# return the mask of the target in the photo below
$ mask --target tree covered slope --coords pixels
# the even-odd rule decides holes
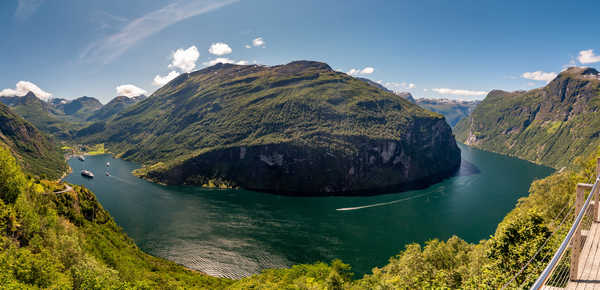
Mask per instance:
[[[61,139],[69,139],[71,135],[71,131],[76,125],[69,121],[59,117],[61,113],[50,103],[44,101],[36,97],[34,93],[29,92],[25,96],[19,97],[0,97],[0,102],[10,107],[12,111],[13,111],[42,131]]]
[[[45,176],[49,178],[57,179],[67,170],[67,166],[60,148],[48,137],[28,122],[11,111],[7,106],[0,104],[0,146],[4,145],[6,147],[17,156],[20,165],[24,167],[29,173],[40,176]]]
[[[460,164],[460,155],[451,131],[442,116],[423,109],[396,95],[334,70],[324,63],[305,61],[300,61],[272,67],[219,64],[196,72],[183,74],[160,89],[147,99],[127,109],[108,122],[99,122],[83,130],[80,140],[89,143],[106,143],[109,149],[124,158],[151,164],[139,173],[145,177],[159,182],[171,184],[215,184],[223,186],[238,186],[250,189],[286,193],[309,193],[320,194],[381,190],[425,182],[433,182],[452,173]]]
[[[597,71],[592,68],[573,67],[562,72],[552,81],[544,87],[528,91],[509,92],[494,90],[476,107],[469,118],[465,118],[456,125],[455,132],[458,140],[468,145],[491,151],[510,155],[555,167],[568,166],[576,157],[593,153],[600,143],[600,78]]]

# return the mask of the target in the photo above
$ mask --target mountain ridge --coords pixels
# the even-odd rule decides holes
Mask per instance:
[[[392,93],[387,92],[345,74],[334,71],[325,62],[297,61],[284,65],[271,66],[220,64],[197,71],[180,75],[145,100],[125,110],[107,123],[97,123],[79,138],[85,143],[106,143],[109,149],[124,158],[151,164],[137,173],[154,181],[170,184],[216,184],[281,193],[310,193],[329,194],[339,192],[355,192],[421,182],[426,179],[437,180],[455,170],[460,162],[459,151],[452,134],[441,115],[427,111]],[[332,172],[324,175],[323,168],[327,168]],[[309,156],[308,161],[300,156]]]
[[[562,72],[544,87],[526,91],[507,92],[493,89],[475,109],[469,118],[465,118],[456,125],[455,132],[458,141],[482,149],[518,157],[553,167],[567,166],[575,157],[591,154],[600,143],[600,77],[597,70],[592,68],[572,67]]]

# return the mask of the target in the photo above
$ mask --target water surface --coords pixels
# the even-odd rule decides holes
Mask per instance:
[[[260,272],[263,268],[284,267],[299,263],[309,263],[339,258],[351,265],[354,271],[361,274],[370,272],[372,267],[385,265],[388,259],[402,250],[407,243],[420,243],[433,238],[446,239],[455,234],[470,242],[488,238],[507,212],[513,208],[520,197],[526,196],[531,181],[551,174],[552,169],[517,159],[483,151],[460,145],[464,165],[458,175],[422,190],[366,197],[290,197],[239,190],[214,190],[191,187],[157,185],[135,177],[130,172],[139,166],[134,163],[116,159],[106,155],[88,157],[84,163],[74,158],[69,161],[74,172],[64,180],[76,184],[81,184],[93,190],[101,203],[142,250],[215,276],[237,278]],[[97,176],[93,179],[85,179],[78,174],[82,168],[92,170]],[[104,175],[108,161],[111,176]]]

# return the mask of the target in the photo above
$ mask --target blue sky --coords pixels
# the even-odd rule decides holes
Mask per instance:
[[[417,97],[483,98],[490,89],[518,90],[542,86],[567,65],[583,65],[600,67],[600,20],[598,16],[600,1],[361,1],[206,0],[175,1],[171,0],[86,1],[70,0],[0,0],[0,62],[4,71],[0,76],[0,87],[6,93],[30,90],[33,85],[55,97],[73,98],[85,95],[95,97],[105,103],[118,94],[133,94],[139,88],[151,93],[167,80],[181,72],[201,69],[218,58],[222,61],[274,65],[302,59],[323,61],[335,69],[345,72],[353,71],[396,90],[409,91]]]

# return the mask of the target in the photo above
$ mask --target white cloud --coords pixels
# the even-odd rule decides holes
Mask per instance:
[[[116,91],[118,96],[135,97],[141,95],[146,95],[147,93],[146,91],[134,85],[130,84],[125,84],[127,85],[121,85],[116,87]]]
[[[580,51],[578,56],[577,58],[580,63],[584,64],[600,62],[600,55],[595,55],[592,48],[588,50],[584,50]]]
[[[230,54],[232,51],[231,47],[228,44],[219,42],[217,43],[213,43],[208,50],[211,54],[220,56],[223,55]]]
[[[360,71],[360,70],[354,68],[350,69],[347,73],[349,75],[357,75]]]
[[[416,86],[414,83],[400,82],[387,82],[383,84],[385,87],[391,90],[396,92],[397,91],[407,90],[416,88]]]
[[[181,74],[175,71],[171,71],[170,73],[165,76],[156,75],[153,81],[153,84],[157,86],[163,86]]]
[[[17,8],[15,12],[15,17],[19,20],[24,20],[28,18],[36,12],[38,8],[42,5],[45,0],[18,0],[18,3]]]
[[[245,48],[247,48],[247,49],[251,48],[251,46],[247,44],[246,43]]]
[[[164,29],[169,26],[186,19],[203,14],[207,13],[222,7],[238,1],[239,0],[197,0],[189,1],[179,0],[132,20],[119,31],[113,34],[107,36],[90,44],[81,54],[80,58],[88,60],[100,60],[105,63],[109,63],[120,56],[137,43]]]
[[[370,74],[374,72],[374,68],[372,67],[366,67],[362,69],[351,68],[347,73],[349,75],[359,75]]]
[[[186,49],[178,49],[173,53],[172,58],[172,63],[167,67],[172,68],[178,68],[185,72],[190,72],[196,67],[196,62],[200,55],[198,50],[196,46],[192,46]]]
[[[471,96],[483,96],[487,94],[489,92],[484,91],[466,90],[459,89],[439,88],[433,88],[431,90],[437,93],[446,95],[450,95]]]
[[[255,38],[252,42],[252,45],[256,47],[262,46],[263,48],[265,44],[265,42],[262,37],[257,37],[259,38]]]
[[[534,71],[536,72],[526,72],[521,75],[523,78],[531,80],[542,81],[550,82],[552,80],[557,77],[557,73],[553,72]]]
[[[363,68],[360,72],[360,74],[370,74],[374,72],[374,68],[372,67],[367,67]]]
[[[227,64],[231,64],[244,65],[248,64],[248,61],[243,60],[237,61],[237,62],[231,59],[227,58],[218,58],[202,63],[206,66],[212,66],[219,63]]]
[[[32,92],[39,98],[46,101],[52,97],[52,94],[47,92],[43,90],[33,83],[28,81],[18,81],[15,89],[4,89],[0,91],[0,97],[25,96],[28,92]]]

